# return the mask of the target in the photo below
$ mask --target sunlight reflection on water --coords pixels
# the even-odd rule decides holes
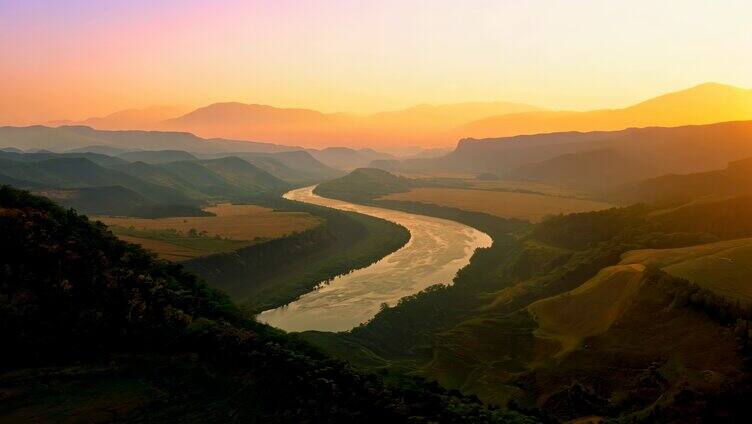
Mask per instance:
[[[468,264],[471,256],[477,248],[491,246],[492,240],[487,234],[465,225],[453,221],[375,207],[358,205],[315,195],[312,186],[291,191],[283,196],[288,199],[370,215],[400,224],[409,230],[411,237],[405,246],[371,265],[333,279],[285,306],[263,312],[256,317],[259,321],[289,331],[319,330],[324,331],[343,331],[348,330],[372,318],[378,311],[382,303],[393,305],[401,298],[415,293],[435,283],[450,284],[458,270]]]

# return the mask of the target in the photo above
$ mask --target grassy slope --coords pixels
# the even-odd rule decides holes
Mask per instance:
[[[682,278],[735,301],[740,300],[746,302],[752,302],[752,244],[752,239],[738,239],[693,246],[684,248],[640,250],[627,252],[623,257],[622,264],[638,263],[659,267],[670,274]]]

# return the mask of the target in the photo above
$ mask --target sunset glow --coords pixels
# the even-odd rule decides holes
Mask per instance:
[[[554,109],[580,110],[625,106],[661,93],[711,81],[750,88],[752,81],[752,31],[749,26],[752,4],[746,1],[608,1],[421,1],[194,1],[104,1],[0,0],[0,82],[4,100],[0,105],[0,124],[27,124],[62,119],[78,120],[126,109],[160,105],[176,105],[192,108],[228,101],[361,114],[398,109],[422,103],[441,104],[468,101],[510,101]]]

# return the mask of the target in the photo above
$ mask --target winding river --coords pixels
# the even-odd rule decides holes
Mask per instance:
[[[263,312],[257,316],[257,320],[288,331],[318,330],[323,331],[343,331],[348,330],[372,318],[384,303],[394,305],[400,298],[416,293],[429,286],[438,283],[451,283],[458,270],[467,265],[476,248],[491,246],[492,240],[488,235],[471,227],[449,220],[375,207],[356,204],[322,197],[313,193],[314,186],[289,191],[283,196],[287,199],[370,215],[402,225],[409,230],[411,237],[406,245],[371,265],[337,277],[328,282],[321,283],[313,290],[288,305]]]

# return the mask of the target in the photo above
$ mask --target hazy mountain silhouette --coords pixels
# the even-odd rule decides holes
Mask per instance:
[[[185,113],[187,108],[176,106],[151,106],[141,109],[128,109],[119,111],[100,117],[92,117],[81,121],[61,120],[47,122],[46,124],[53,126],[72,125],[81,125],[88,126],[99,129],[114,130],[139,129],[148,129],[162,121]]]
[[[125,130],[120,131],[100,130],[84,126],[72,126],[50,127],[35,124],[35,126],[21,127],[6,126],[0,127],[0,147],[20,148],[24,150],[43,149],[59,151],[70,150],[114,154],[136,150],[184,150],[194,152],[276,152],[302,150],[299,147],[239,140],[219,139],[206,139],[187,132],[163,131]]]
[[[674,174],[666,175],[623,186],[611,192],[609,196],[615,200],[627,203],[639,202],[672,203],[690,202],[703,197],[717,197],[747,195],[752,194],[752,157],[731,162],[723,169],[691,174]]]
[[[453,131],[456,137],[494,137],[567,131],[617,130],[632,127],[661,126],[675,126],[693,124],[705,124],[728,121],[752,119],[752,90],[714,83],[706,83],[688,89],[659,96],[623,109],[607,109],[582,112],[554,111],[529,112],[494,116],[466,124]]]
[[[391,144],[400,146],[406,142],[423,144],[435,142],[438,136],[456,126],[469,121],[499,114],[538,110],[536,107],[522,104],[498,102],[475,102],[441,105],[419,105],[402,110],[382,112],[367,116],[361,116],[339,113],[326,114],[314,110],[281,108],[265,105],[232,102],[212,104],[176,118],[163,121],[157,127],[161,129],[187,131],[206,137],[220,137],[239,138],[316,146],[338,144],[355,146]]]
[[[497,175],[562,183],[566,181],[588,186],[617,185],[626,182],[655,177],[670,173],[691,173],[723,168],[728,162],[752,156],[752,120],[711,124],[665,128],[661,127],[635,128],[617,131],[567,132],[482,139],[462,139],[454,151],[442,157],[431,159],[413,159],[398,161],[375,161],[370,165],[394,171],[436,170],[479,173],[488,172]],[[600,179],[586,184],[588,179]],[[621,157],[621,162],[614,158]]]

